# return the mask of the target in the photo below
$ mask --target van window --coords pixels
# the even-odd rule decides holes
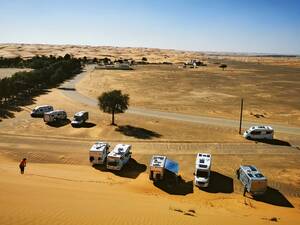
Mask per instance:
[[[110,166],[118,166],[118,162],[116,161],[109,161],[107,164]]]
[[[197,170],[196,176],[199,177],[207,178],[208,176],[208,171],[205,171]]]
[[[261,131],[253,131],[252,130],[251,135],[260,135],[261,133]]]

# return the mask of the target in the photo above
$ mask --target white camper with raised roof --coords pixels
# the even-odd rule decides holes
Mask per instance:
[[[117,144],[113,150],[108,154],[107,159],[107,169],[114,170],[121,170],[124,165],[128,162],[131,157],[131,145],[125,144]]]
[[[212,159],[211,154],[205,153],[198,153],[196,159],[195,165],[194,180],[194,184],[199,187],[208,187],[209,183],[210,174],[211,170],[211,165]]]
[[[255,166],[251,165],[241,165],[237,171],[237,177],[242,183],[246,188],[247,192],[251,193],[253,195],[261,195],[265,193],[267,189],[267,179]]]
[[[165,164],[167,159],[167,157],[162,155],[153,155],[151,160],[150,163],[150,170],[149,179],[152,180],[162,180],[164,177],[165,168]]]
[[[108,151],[110,146],[108,143],[102,142],[98,141],[100,142],[96,142],[90,149],[89,154],[89,160],[92,165],[100,164],[104,164],[106,160],[107,156],[109,152]]]

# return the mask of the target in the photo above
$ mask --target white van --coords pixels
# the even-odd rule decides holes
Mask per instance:
[[[62,120],[66,120],[67,119],[67,115],[65,111],[63,110],[53,110],[55,111],[48,112],[44,114],[44,122],[48,123],[62,121]]]
[[[243,136],[248,139],[273,139],[274,133],[274,131],[272,127],[268,126],[253,126],[244,132]]]
[[[92,165],[100,164],[104,164],[106,160],[108,152],[110,145],[108,143],[102,142],[97,142],[90,148],[89,155],[89,160]]]
[[[41,116],[41,118],[44,114],[45,113],[52,111],[53,111],[53,106],[47,105],[40,105],[42,106],[37,106],[32,110],[31,115],[32,117],[36,117]]]
[[[151,160],[150,163],[150,170],[149,179],[152,180],[156,181],[158,180],[162,180],[164,179],[165,165],[167,158],[166,156],[160,155],[153,155]]]
[[[255,166],[251,165],[241,165],[237,171],[237,177],[242,183],[246,188],[247,192],[251,193],[253,195],[260,195],[264,194],[267,189],[267,179]]]
[[[80,126],[88,120],[88,116],[89,116],[87,111],[82,111],[75,113],[75,114],[71,123],[71,124],[73,127]]]
[[[211,161],[212,159],[211,154],[205,153],[198,153],[196,159],[195,165],[194,182],[195,186],[202,187],[208,187],[209,183],[210,174],[211,170]]]
[[[128,162],[131,157],[131,145],[125,144],[117,144],[113,150],[108,154],[107,159],[107,169],[116,170],[121,170],[124,165]]]

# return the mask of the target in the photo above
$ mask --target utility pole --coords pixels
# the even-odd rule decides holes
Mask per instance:
[[[241,98],[241,105],[240,118],[239,132],[240,135],[241,133],[242,123],[243,109],[243,98]]]

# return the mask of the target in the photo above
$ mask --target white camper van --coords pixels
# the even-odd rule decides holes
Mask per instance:
[[[194,180],[194,184],[199,187],[208,187],[209,183],[210,174],[211,168],[211,163],[212,159],[211,154],[205,153],[198,153],[196,158],[195,167]]]
[[[80,126],[88,120],[88,112],[86,111],[82,111],[75,113],[75,114],[71,123],[71,124],[73,127],[78,126]]]
[[[268,126],[253,126],[249,128],[249,129],[244,132],[243,136],[248,139],[273,139],[274,131],[272,127]]]
[[[45,113],[52,111],[53,111],[53,106],[47,105],[40,105],[42,106],[37,106],[32,110],[31,115],[32,117],[36,117],[41,116],[41,118],[44,114]]]
[[[62,121],[62,120],[66,120],[67,119],[67,115],[65,111],[63,110],[53,110],[55,111],[48,112],[44,114],[44,122],[48,123]]]
[[[149,179],[157,181],[158,180],[162,180],[164,178],[165,166],[165,165],[167,158],[166,156],[158,155],[153,155],[151,160],[150,163],[150,170]]]
[[[237,176],[238,178],[246,188],[247,192],[251,193],[253,195],[260,195],[264,194],[267,189],[267,179],[255,166],[249,165],[241,165],[239,169],[237,171]]]
[[[97,142],[90,148],[89,155],[89,160],[92,165],[99,164],[104,164],[106,160],[108,152],[110,145],[108,143],[102,142]]]
[[[131,153],[132,154],[130,151],[131,149],[131,145],[125,144],[117,144],[113,150],[108,154],[107,159],[107,169],[116,170],[121,170],[124,165],[128,162],[131,157]]]

